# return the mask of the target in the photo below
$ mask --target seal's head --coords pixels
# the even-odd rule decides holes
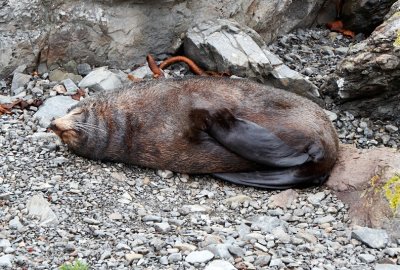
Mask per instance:
[[[79,142],[82,140],[85,135],[84,128],[82,124],[85,122],[85,110],[81,107],[74,107],[64,116],[56,119],[51,122],[49,128],[60,137],[62,141],[70,147],[75,148],[79,146]]]

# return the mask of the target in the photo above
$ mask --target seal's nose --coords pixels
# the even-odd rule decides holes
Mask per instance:
[[[58,130],[58,128],[54,120],[53,120],[48,127],[49,129],[54,131]]]

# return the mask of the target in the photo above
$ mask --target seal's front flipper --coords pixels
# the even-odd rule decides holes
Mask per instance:
[[[251,186],[269,189],[285,189],[297,187],[307,187],[313,185],[319,185],[326,181],[328,175],[319,176],[313,175],[301,176],[300,169],[296,168],[289,168],[285,169],[268,171],[240,172],[238,173],[217,173],[212,175],[223,180],[242,185]]]
[[[235,117],[229,110],[224,109],[211,114],[204,110],[199,110],[190,114],[197,116],[194,120],[199,129],[203,129],[212,137],[222,145],[231,151],[246,159],[265,165],[272,167],[291,167],[303,164],[312,159],[308,152],[308,146],[305,146],[306,151],[302,152],[290,146],[266,128],[260,126],[256,123]]]

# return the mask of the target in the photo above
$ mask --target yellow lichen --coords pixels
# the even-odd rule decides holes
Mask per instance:
[[[397,37],[393,44],[395,47],[400,47],[400,29],[398,30],[397,31]]]
[[[395,215],[397,210],[400,206],[400,176],[399,174],[395,174],[394,176],[387,181],[383,187],[383,189],[385,196],[389,203],[389,206]]]

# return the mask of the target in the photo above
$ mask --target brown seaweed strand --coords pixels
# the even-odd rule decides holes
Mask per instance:
[[[150,69],[153,73],[154,74],[153,77],[155,78],[164,77],[164,75],[161,69],[159,68],[151,54],[148,54],[146,58],[148,65]]]
[[[192,72],[198,75],[206,76],[207,75],[205,71],[204,71],[196,64],[191,60],[188,58],[184,56],[175,56],[165,60],[161,63],[159,67],[160,69],[164,69],[172,64],[179,62],[183,62],[187,64]]]

